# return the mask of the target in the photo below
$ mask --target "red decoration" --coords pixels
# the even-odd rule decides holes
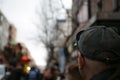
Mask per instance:
[[[31,60],[29,57],[25,56],[24,55],[21,59],[22,62],[30,62]]]

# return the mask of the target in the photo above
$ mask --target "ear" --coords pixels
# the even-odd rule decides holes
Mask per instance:
[[[85,59],[84,58],[78,50],[78,60],[79,68],[82,69],[83,69],[83,68],[85,64]]]

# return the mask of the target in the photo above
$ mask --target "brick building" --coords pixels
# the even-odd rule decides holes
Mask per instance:
[[[120,0],[73,0],[73,11],[72,9],[73,13],[73,18],[74,22],[76,19],[76,22],[78,22],[77,24],[79,25],[75,26],[76,24],[77,23],[73,22],[73,28],[76,27],[77,27],[76,33],[80,30],[82,29],[80,28],[84,28],[96,25],[104,25],[109,27],[110,26],[118,26],[120,25],[119,21],[120,23]]]

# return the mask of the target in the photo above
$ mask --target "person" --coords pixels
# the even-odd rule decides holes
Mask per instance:
[[[120,48],[120,36],[117,31],[117,30],[111,27],[99,26],[93,26],[95,27],[90,27],[87,29],[79,32],[76,36],[76,38],[78,46],[78,57],[79,69],[80,73],[82,73],[81,75],[84,80],[120,80]]]
[[[10,63],[10,73],[8,77],[7,75],[7,79],[4,80],[21,80],[21,79],[23,75],[23,71],[21,65],[16,65],[16,63],[14,64],[15,63]]]
[[[66,76],[65,80],[82,80],[79,70],[79,68],[78,64],[74,63],[74,64],[69,65],[67,69],[66,70],[66,75],[65,78]]]
[[[37,71],[35,66],[33,66],[30,71],[28,75],[28,79],[26,80],[39,80],[39,76],[38,71]]]
[[[57,76],[57,74],[55,69],[52,65],[52,67],[47,67],[43,72],[42,80],[56,80]]]

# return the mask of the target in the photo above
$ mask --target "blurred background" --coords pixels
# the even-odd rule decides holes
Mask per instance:
[[[69,21],[67,18],[69,13],[70,16],[70,14],[72,2],[71,0],[58,0],[60,1],[52,0],[14,0],[0,0],[0,4],[1,16],[6,19],[6,23],[5,20],[3,23],[9,26],[10,25],[14,26],[16,29],[16,41],[24,44],[29,50],[30,54],[29,54],[32,58],[33,59],[33,63],[43,68],[47,65],[48,56],[50,52],[50,46],[55,45],[58,47],[58,45],[56,44],[63,42],[66,36],[70,35],[71,29],[70,19]],[[56,26],[62,26],[60,31],[59,29],[60,28]],[[63,30],[61,29],[66,28]],[[65,31],[68,30],[70,31]],[[9,32],[7,35],[8,36]]]
[[[0,0],[0,58],[1,68],[2,69],[4,74],[4,66],[6,69],[6,67],[11,69],[15,67],[21,66],[27,74],[33,66],[36,66],[42,73],[49,67],[53,67],[58,70],[60,74],[64,74],[66,70],[66,67],[71,63],[77,63],[77,53],[76,49],[77,44],[75,41],[75,34],[81,30],[91,26],[97,25],[97,26],[101,25],[106,26],[114,26],[118,28],[119,31],[120,9],[120,1],[118,0],[109,0],[109,2],[106,0]]]

